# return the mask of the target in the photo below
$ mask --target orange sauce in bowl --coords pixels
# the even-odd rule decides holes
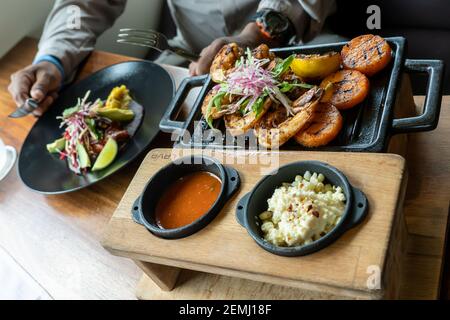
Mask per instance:
[[[182,227],[190,224],[198,219],[207,213],[219,196],[222,184],[219,178],[208,172],[200,171],[184,176],[176,181],[166,189],[156,206],[155,214],[156,222],[159,227],[165,229],[172,229]]]

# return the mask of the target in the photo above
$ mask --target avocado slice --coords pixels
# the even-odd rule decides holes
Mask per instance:
[[[49,153],[59,153],[59,152],[64,150],[65,149],[66,141],[64,138],[61,138],[56,140],[52,143],[46,145],[48,146],[46,146]]]
[[[128,109],[105,108],[104,108],[100,108],[96,111],[99,115],[114,121],[124,122],[128,122],[132,120],[133,120],[134,116],[135,116],[133,111]]]
[[[81,168],[86,168],[91,167],[91,162],[88,154],[84,146],[79,141],[76,146],[77,153],[79,162]]]

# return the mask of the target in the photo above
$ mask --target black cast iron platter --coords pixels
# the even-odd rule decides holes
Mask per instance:
[[[386,150],[390,138],[393,134],[432,130],[437,126],[441,104],[442,92],[442,81],[444,66],[442,60],[415,60],[405,59],[406,53],[406,39],[402,37],[386,38],[393,51],[393,58],[391,64],[381,72],[370,79],[370,93],[364,102],[354,108],[343,112],[344,126],[338,137],[329,145],[313,149],[304,147],[292,141],[282,146],[282,150],[307,150],[381,152]],[[208,128],[207,124],[201,114],[201,106],[206,95],[214,84],[209,76],[200,76],[186,79],[180,86],[174,99],[160,123],[161,130],[167,132],[177,132],[180,136],[178,143],[184,147],[208,148],[245,149],[254,149],[256,145],[247,143],[254,140],[252,129],[245,137],[245,146],[238,144],[236,139],[227,140]],[[393,119],[393,112],[402,73],[428,73],[428,86],[423,115],[411,118]],[[339,43],[275,49],[271,50],[281,57],[286,57],[294,53],[323,53],[331,51],[340,52],[345,42]],[[176,121],[176,116],[189,91],[195,87],[201,87],[201,92],[191,111],[184,121]],[[219,120],[214,125],[224,133],[225,129],[223,121]]]

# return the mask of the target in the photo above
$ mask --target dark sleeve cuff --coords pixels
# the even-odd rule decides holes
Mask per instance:
[[[61,74],[61,75],[64,82],[65,76],[65,72],[62,64],[60,60],[54,56],[50,55],[41,55],[43,56],[38,56],[34,59],[33,64],[33,65],[37,64],[41,62],[49,62],[55,65]]]

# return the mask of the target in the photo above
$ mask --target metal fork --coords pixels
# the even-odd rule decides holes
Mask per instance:
[[[146,47],[153,48],[161,52],[165,50],[168,50],[174,53],[191,61],[197,61],[200,56],[198,55],[180,48],[170,46],[168,42],[167,37],[163,34],[159,32],[153,30],[135,29],[128,28],[124,29],[120,29],[117,42],[120,43]]]

